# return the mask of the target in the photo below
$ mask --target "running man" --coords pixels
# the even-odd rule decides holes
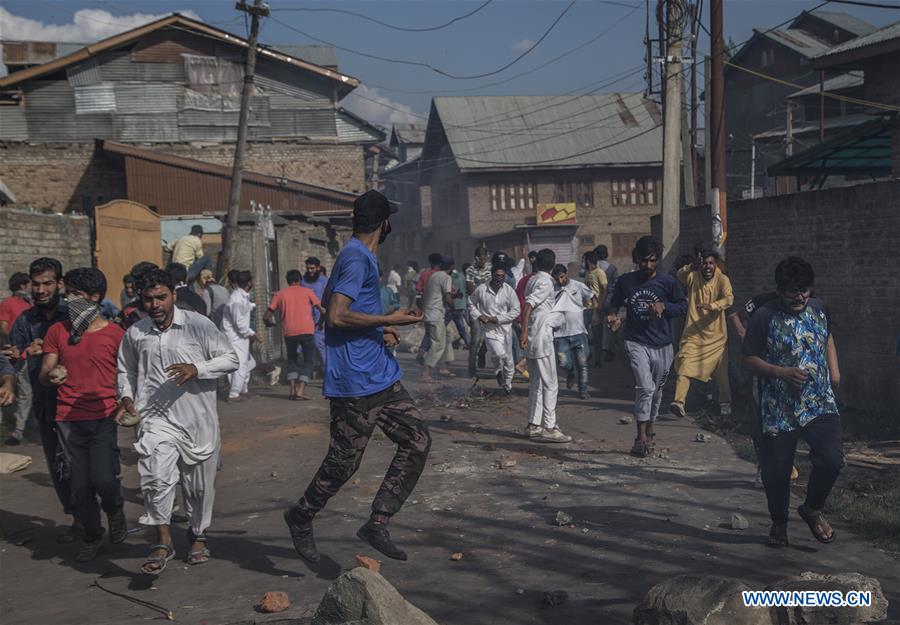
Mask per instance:
[[[397,333],[389,326],[410,325],[421,321],[421,313],[401,309],[389,315],[381,315],[380,289],[376,251],[391,231],[390,215],[397,211],[380,192],[371,190],[355,199],[353,213],[353,236],[337,258],[323,299],[326,309],[326,372],[323,394],[331,401],[331,439],[328,453],[301,499],[284,513],[297,553],[311,563],[320,560],[313,536],[312,519],[357,470],[370,437],[377,425],[398,448],[373,504],[370,519],[356,535],[389,558],[405,560],[408,556],[392,542],[387,526],[392,516],[398,512],[414,488],[425,466],[431,443],[431,436],[411,398],[400,382],[402,375],[399,365],[388,349],[397,343]]]
[[[562,325],[555,330],[554,343],[559,368],[567,372],[566,387],[570,390],[577,379],[579,395],[582,400],[590,399],[588,388],[588,376],[590,356],[590,350],[585,311],[593,313],[598,301],[595,291],[584,283],[570,279],[565,265],[559,264],[554,267],[552,275],[557,285],[555,310],[563,315]]]
[[[238,402],[247,400],[249,383],[252,370],[256,367],[256,362],[251,352],[251,341],[262,342],[251,326],[251,315],[256,305],[250,298],[249,294],[253,287],[252,274],[248,271],[240,271],[235,278],[235,287],[231,294],[223,315],[223,330],[237,353],[240,364],[239,368],[229,375],[230,387],[228,398],[228,402]]]
[[[287,287],[276,293],[263,317],[264,323],[268,326],[273,326],[272,315],[277,311],[280,315],[288,362],[289,400],[310,400],[305,393],[305,386],[309,383],[315,361],[315,330],[314,311],[325,314],[319,299],[311,289],[301,286],[301,274],[299,270],[289,270],[286,275]],[[302,350],[303,366],[298,364],[298,350]]]
[[[163,270],[151,270],[142,276],[138,285],[143,306],[148,315],[129,328],[122,342],[117,361],[119,404],[115,421],[124,426],[137,426],[137,441],[134,446],[139,455],[138,467],[145,511],[138,522],[156,528],[155,543],[141,569],[146,574],[159,575],[176,553],[170,528],[177,484],[182,483],[186,511],[189,521],[188,540],[191,546],[186,563],[193,565],[207,562],[210,556],[205,531],[211,523],[220,440],[216,398],[217,379],[236,370],[240,364],[237,355],[223,333],[205,316],[175,307],[175,281]]]
[[[634,411],[637,433],[631,453],[638,457],[647,457],[653,448],[653,425],[658,416],[664,387],[673,359],[673,338],[672,319],[683,316],[687,308],[687,301],[681,284],[674,276],[657,272],[658,261],[662,255],[662,247],[657,239],[646,235],[638,240],[632,253],[634,263],[638,265],[638,269],[620,276],[616,284],[607,321],[610,330],[615,331],[621,326],[621,320],[616,312],[624,304],[627,308],[625,330],[625,348],[634,375],[636,394]]]
[[[512,347],[514,338],[512,325],[514,320],[521,314],[518,299],[514,289],[506,282],[507,266],[499,263],[492,266],[491,278],[489,282],[480,284],[469,297],[468,313],[473,325],[481,326],[478,331],[494,360],[497,382],[508,396],[511,392],[515,370],[515,363]]]
[[[127,523],[123,508],[124,502],[121,492],[119,450],[117,442],[116,411],[116,360],[124,329],[101,316],[100,303],[106,295],[107,283],[102,271],[92,268],[76,268],[65,274],[68,319],[52,325],[46,334],[39,380],[43,385],[57,388],[56,419],[57,432],[70,473],[71,503],[76,518],[83,529],[83,544],[75,556],[76,562],[87,562],[95,559],[101,550],[104,531],[100,516],[101,508],[107,514],[110,543],[117,544],[127,539]]]
[[[733,305],[734,298],[730,280],[717,266],[719,252],[710,247],[698,251],[699,268],[695,269],[688,265],[678,271],[677,277],[686,288],[688,305],[683,333],[675,362],[676,380],[675,397],[669,408],[673,414],[682,418],[686,416],[685,404],[692,378],[704,383],[714,377],[718,385],[720,412],[723,416],[731,415],[731,394],[728,370],[728,363],[726,311]]]
[[[745,368],[759,379],[759,415],[762,432],[759,448],[762,476],[772,523],[768,543],[772,547],[788,546],[787,526],[789,515],[791,473],[797,444],[801,438],[808,444],[813,465],[804,502],[797,510],[818,542],[831,543],[836,535],[823,513],[825,503],[843,465],[842,428],[834,391],[840,385],[840,370],[827,307],[823,301],[813,297],[814,273],[812,266],[802,258],[790,257],[778,263],[775,273],[778,298],[765,304],[750,318],[742,348]]]
[[[543,249],[537,252],[533,266],[535,271],[525,287],[525,302],[521,315],[522,325],[520,345],[525,353],[529,374],[528,424],[525,430],[526,436],[556,443],[568,443],[573,439],[561,431],[557,424],[556,409],[558,394],[557,366],[554,344],[554,330],[562,325],[563,317],[553,309],[556,303],[554,281],[550,274],[555,265],[555,253],[549,249]]]

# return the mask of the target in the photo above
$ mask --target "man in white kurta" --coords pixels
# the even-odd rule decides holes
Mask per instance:
[[[252,288],[252,278],[250,272],[245,271],[239,273],[236,283],[224,311],[222,326],[224,332],[237,354],[240,364],[237,370],[229,376],[230,388],[228,397],[229,401],[239,401],[242,395],[247,395],[249,388],[250,374],[256,364],[250,350],[250,341],[258,339],[251,325],[251,315],[256,305],[250,299],[249,293]]]
[[[513,288],[506,284],[506,267],[502,265],[493,266],[491,280],[478,286],[469,298],[468,312],[472,322],[480,324],[486,345],[493,357],[497,369],[496,374],[498,382],[508,395],[511,391],[515,363],[512,348],[513,333],[512,322],[521,314],[518,298]]]
[[[158,527],[158,543],[142,570],[157,575],[174,554],[169,530],[177,483],[182,482],[185,507],[189,519],[193,556],[198,553],[208,559],[204,533],[211,523],[220,440],[216,400],[216,379],[237,369],[240,361],[228,340],[209,319],[199,314],[177,308],[163,272],[153,272],[143,278],[141,288],[142,302],[149,315],[129,328],[121,344],[118,359],[118,389],[120,409],[117,419],[121,425],[139,417],[135,448],[139,455],[138,468],[145,509],[139,523]]]
[[[555,264],[555,253],[549,249],[542,249],[536,254],[535,273],[528,282],[525,292],[525,305],[522,311],[522,335],[519,343],[525,352],[529,374],[529,423],[526,429],[526,436],[550,442],[566,443],[572,440],[557,427],[556,408],[558,393],[558,383],[554,342],[554,329],[562,325],[564,316],[554,310],[556,302],[554,281],[550,274]]]

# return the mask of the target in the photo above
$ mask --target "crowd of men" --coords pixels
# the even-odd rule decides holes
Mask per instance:
[[[552,249],[535,250],[520,260],[479,247],[459,273],[452,258],[433,253],[424,272],[414,262],[382,272],[376,253],[391,231],[390,216],[397,210],[377,191],[368,191],[354,202],[353,236],[335,261],[330,279],[315,257],[306,260],[306,272],[288,271],[287,284],[268,304],[262,319],[268,326],[280,321],[287,351],[290,400],[304,400],[316,356],[324,367],[323,395],[331,402],[331,439],[327,454],[298,502],[283,513],[297,553],[313,563],[319,559],[312,519],[354,474],[376,426],[398,447],[359,537],[390,558],[407,559],[392,541],[387,526],[412,491],[425,466],[432,442],[428,429],[405,387],[394,351],[400,339],[397,327],[424,323],[426,333],[420,347],[424,382],[449,375],[455,349],[447,328],[453,323],[468,354],[468,374],[477,377],[489,353],[498,387],[510,394],[516,371],[529,381],[526,437],[550,443],[569,443],[557,420],[558,370],[565,372],[567,385],[588,400],[589,367],[614,359],[619,334],[634,376],[636,434],[631,453],[642,458],[652,452],[665,383],[674,362],[677,392],[669,410],[683,417],[690,381],[718,381],[723,414],[730,403],[726,315],[743,342],[743,366],[757,379],[755,443],[772,521],[769,545],[786,546],[790,481],[796,444],[801,437],[810,445],[814,460],[806,500],[798,511],[818,541],[831,542],[836,535],[821,511],[842,465],[841,426],[834,394],[841,377],[826,304],[812,296],[815,275],[809,263],[791,256],[775,270],[776,291],[757,297],[735,312],[731,285],[714,248],[700,246],[671,273],[657,271],[664,250],[653,236],[638,239],[632,253],[634,270],[619,274],[603,245],[583,256],[581,267],[559,264]],[[154,530],[153,546],[140,570],[158,576],[175,555],[171,528],[179,484],[188,524],[188,564],[201,564],[210,558],[207,531],[212,521],[220,445],[216,380],[228,376],[228,401],[245,402],[254,361],[250,342],[257,341],[252,274],[239,270],[227,274],[230,291],[216,282],[202,251],[202,231],[196,228],[172,246],[173,262],[164,268],[140,262],[123,280],[119,309],[107,300],[107,278],[96,268],[80,267],[65,272],[57,259],[39,258],[9,280],[12,293],[0,306],[0,405],[16,404],[16,423],[6,444],[20,443],[30,416],[37,425],[54,488],[65,513],[74,519],[62,542],[82,541],[75,559],[84,562],[98,557],[106,531],[112,544],[124,541],[128,533],[121,492],[117,427],[134,427],[144,511],[138,522]],[[676,357],[673,321],[685,317]]]

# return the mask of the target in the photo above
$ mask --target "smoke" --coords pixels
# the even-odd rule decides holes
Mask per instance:
[[[383,95],[377,89],[361,85],[341,102],[345,107],[361,117],[374,124],[389,128],[394,123],[408,123],[423,122],[422,117],[417,116],[413,109],[407,105],[394,101]]]

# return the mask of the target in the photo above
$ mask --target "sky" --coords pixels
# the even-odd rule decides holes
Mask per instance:
[[[541,95],[582,93],[586,91],[643,91],[643,65],[646,19],[645,0],[504,0],[493,0],[470,16],[439,30],[420,32],[395,30],[354,15],[323,10],[351,11],[402,28],[432,28],[479,9],[486,0],[352,1],[308,2],[269,0],[272,15],[262,22],[260,41],[268,45],[329,43],[345,48],[337,50],[341,71],[360,79],[362,84],[343,104],[373,122],[386,126],[393,122],[424,122],[433,95]],[[175,11],[200,19],[216,27],[244,36],[248,33],[243,14],[235,11],[233,0],[4,0],[0,9],[0,39],[92,42]],[[822,3],[813,0],[725,0],[725,37],[740,43],[751,36],[753,27],[766,29]],[[900,19],[900,1],[896,11],[831,3],[822,10],[846,12],[880,27]],[[428,64],[439,71],[456,76],[492,75],[458,80],[412,63]],[[533,47],[549,29],[545,39],[505,70],[493,74]],[[699,42],[701,53],[709,48],[708,37],[701,31]],[[702,21],[709,24],[708,0],[704,1]],[[406,62],[396,63],[370,58],[357,52]],[[651,21],[651,35],[657,28]]]

